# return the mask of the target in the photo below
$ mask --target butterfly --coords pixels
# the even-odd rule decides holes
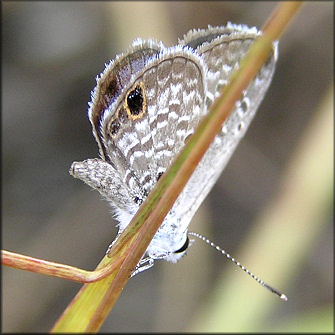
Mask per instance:
[[[100,157],[72,163],[70,173],[98,191],[109,203],[118,222],[118,237],[129,223],[158,180],[167,169],[176,155],[180,152],[188,138],[193,133],[213,102],[220,94],[220,89],[229,83],[231,74],[239,65],[253,41],[261,33],[255,28],[229,23],[223,27],[210,27],[206,29],[190,30],[176,46],[166,47],[160,42],[150,39],[146,41],[137,38],[126,53],[119,55],[107,65],[101,75],[97,77],[97,86],[91,94],[88,113],[95,139],[99,147]],[[193,216],[217,180],[252,120],[272,80],[277,59],[278,45],[274,43],[270,57],[257,76],[243,93],[243,97],[237,102],[231,115],[222,126],[221,130],[205,154],[150,243],[138,267],[137,273],[153,265],[155,259],[161,259],[176,262],[185,254],[189,245],[188,227]]]

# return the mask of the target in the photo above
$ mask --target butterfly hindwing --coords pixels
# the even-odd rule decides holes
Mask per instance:
[[[241,139],[244,135],[256,112],[271,82],[277,57],[277,45],[275,45],[269,60],[262,68],[257,76],[243,93],[243,97],[237,102],[231,114],[223,125],[221,132],[217,135],[202,159],[179,197],[174,205],[175,210],[180,213],[180,217],[184,218],[183,223],[186,227],[198,208],[217,180]],[[206,30],[193,30],[184,36],[184,40],[179,42],[183,45],[192,46],[195,50],[204,60],[207,66],[206,80],[207,86],[207,100],[211,101],[214,97],[218,97],[223,86],[227,85],[232,72],[239,67],[240,62],[246,54],[252,42],[259,34],[255,28],[250,29],[245,26],[229,24],[225,27],[210,28]],[[187,201],[188,207],[183,206]]]

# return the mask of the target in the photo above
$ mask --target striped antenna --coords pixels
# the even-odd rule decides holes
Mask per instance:
[[[219,251],[230,260],[255,280],[261,285],[276,295],[281,299],[287,302],[287,298],[285,294],[283,294],[266,283],[251,272],[246,268],[239,262],[229,254],[221,248],[202,235],[194,232],[188,232],[188,235],[196,237],[202,240]]]

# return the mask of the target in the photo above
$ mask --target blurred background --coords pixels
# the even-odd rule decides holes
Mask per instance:
[[[333,160],[333,2],[309,2],[304,5],[283,36],[279,45],[279,60],[273,82],[254,120],[218,182],[191,223],[190,230],[201,233],[222,247],[258,276],[285,293],[290,299],[285,303],[269,293],[216,251],[197,239],[191,247],[186,257],[176,265],[162,261],[130,280],[100,332],[130,332],[237,331],[242,332],[333,331],[333,174],[331,165]],[[115,55],[126,51],[135,38],[154,38],[171,47],[192,28],[205,28],[209,25],[225,25],[227,21],[261,27],[277,4],[273,2],[1,2],[2,11],[2,249],[93,270],[117,233],[108,204],[100,198],[99,194],[68,174],[71,162],[99,156],[87,116],[87,104],[97,76]],[[82,285],[77,283],[2,267],[2,332],[45,332],[49,330]],[[299,194],[298,185],[305,187]]]

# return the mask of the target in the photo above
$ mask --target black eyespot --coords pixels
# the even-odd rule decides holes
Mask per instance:
[[[109,126],[110,134],[113,136],[115,136],[119,130],[120,128],[120,122],[119,124],[118,120],[115,119],[111,121]]]
[[[131,115],[136,116],[142,113],[143,109],[143,105],[144,101],[142,89],[140,86],[138,86],[128,94],[127,99],[127,104]]]
[[[179,249],[173,252],[176,253],[181,253],[183,252],[188,248],[189,244],[189,239],[187,235],[187,238],[183,246]]]

